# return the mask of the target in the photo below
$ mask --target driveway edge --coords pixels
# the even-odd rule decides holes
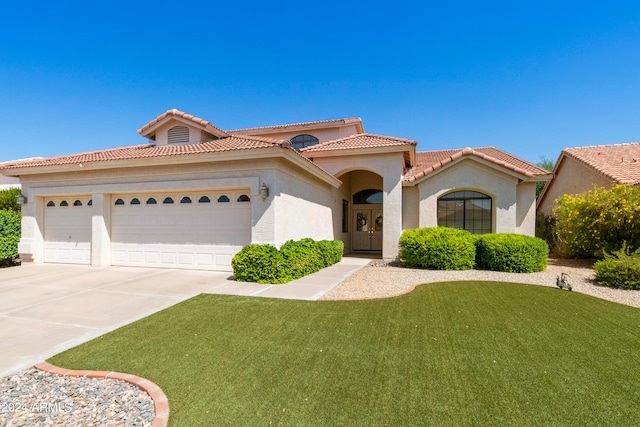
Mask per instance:
[[[65,376],[92,378],[99,378],[120,380],[134,385],[150,395],[154,402],[155,417],[152,423],[152,427],[167,427],[169,416],[169,406],[167,397],[159,386],[152,382],[144,378],[129,374],[107,371],[77,370],[71,370],[64,368],[58,367],[47,362],[41,362],[33,366],[36,368],[47,373]]]

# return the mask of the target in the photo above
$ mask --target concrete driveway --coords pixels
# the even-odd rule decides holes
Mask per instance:
[[[231,273],[120,267],[97,268],[86,266],[51,264],[30,264],[17,267],[0,269],[0,377],[32,365],[60,352],[194,296],[234,283],[227,280]]]
[[[0,377],[31,366],[58,353],[201,293],[228,294],[277,298],[316,300],[351,274],[369,263],[371,259],[344,257],[341,262],[310,275],[283,285],[265,285],[253,283],[240,283],[230,280],[232,273],[183,270],[119,267],[98,268],[89,266],[56,264],[32,264],[0,269]]]

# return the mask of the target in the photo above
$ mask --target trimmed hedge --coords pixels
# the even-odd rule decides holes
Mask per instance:
[[[17,247],[20,239],[21,231],[21,213],[10,210],[0,210],[0,266],[5,266],[12,265],[14,259],[19,257]]]
[[[600,285],[615,288],[631,290],[640,290],[640,249],[630,254],[625,243],[621,249],[610,254],[605,253],[604,260],[597,261],[593,266],[596,273],[595,279]]]
[[[406,267],[440,270],[462,270],[473,269],[475,265],[476,252],[475,243],[476,237],[468,231],[444,227],[437,227],[433,228],[421,228],[404,231],[399,240],[400,252],[400,259]]]
[[[505,234],[486,234],[479,237],[476,244],[478,268],[494,271],[524,273],[536,272],[545,270],[547,265],[547,260],[549,252],[549,248],[546,242],[539,238],[525,235],[504,233]]]
[[[284,283],[311,274],[340,261],[345,247],[342,241],[315,241],[309,237],[298,241],[291,240],[284,243],[280,250],[269,244],[252,244],[246,246],[232,258],[232,266],[236,281],[278,284]]]

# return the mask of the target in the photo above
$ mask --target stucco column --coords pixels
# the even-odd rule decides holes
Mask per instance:
[[[23,187],[23,192],[27,197],[27,202],[22,207],[21,239],[18,245],[18,252],[20,257],[23,262],[31,262],[40,263],[44,262],[44,238],[43,234],[44,220],[44,197],[33,197],[28,189]]]
[[[383,242],[382,255],[383,259],[388,261],[397,259],[399,254],[398,242],[402,232],[402,161],[397,161],[397,167],[389,167],[385,172],[383,176],[383,188],[384,192],[383,205]]]
[[[111,241],[110,237],[111,211],[110,195],[102,193],[92,194],[92,203],[93,207],[92,218],[91,262],[91,266],[102,267],[111,265]]]

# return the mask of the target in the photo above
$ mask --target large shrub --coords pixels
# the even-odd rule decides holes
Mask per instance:
[[[576,196],[566,195],[557,200],[558,205],[554,212],[557,219],[555,229],[558,239],[559,249],[562,255],[570,257],[587,258],[602,258],[604,254],[619,250],[625,241],[632,252],[640,247],[640,186],[617,185],[609,190],[598,188]]]
[[[464,270],[474,268],[476,251],[475,246],[475,236],[467,231],[444,227],[437,227],[433,228],[421,228],[404,231],[399,240],[400,252],[400,259],[406,267],[440,270]]]
[[[17,204],[16,198],[21,192],[21,190],[17,188],[10,188],[12,189],[0,190],[0,210],[10,210],[16,212],[20,212],[21,210],[20,206],[21,205]]]
[[[10,265],[14,259],[18,258],[18,252],[17,247],[20,239],[21,229],[21,214],[10,210],[0,210],[0,266]]]
[[[283,254],[273,246],[268,244],[251,244],[242,248],[232,259],[232,267],[234,272],[235,280],[247,282],[270,283],[284,283],[292,279]]]
[[[481,236],[477,241],[477,259],[478,268],[493,271],[525,273],[541,271],[546,269],[549,250],[547,243],[542,239],[535,237],[517,234],[486,234]]]
[[[235,255],[232,261],[235,279],[239,281],[248,281],[262,283],[284,283],[311,274],[340,261],[345,246],[342,241],[315,241],[309,237],[298,241],[291,240],[284,243],[279,250],[271,245],[248,245]]]
[[[595,263],[593,267],[596,273],[595,279],[601,285],[614,288],[618,288],[632,290],[640,290],[640,248],[633,253],[630,253],[625,243],[621,249],[610,254],[605,253],[604,259]]]

